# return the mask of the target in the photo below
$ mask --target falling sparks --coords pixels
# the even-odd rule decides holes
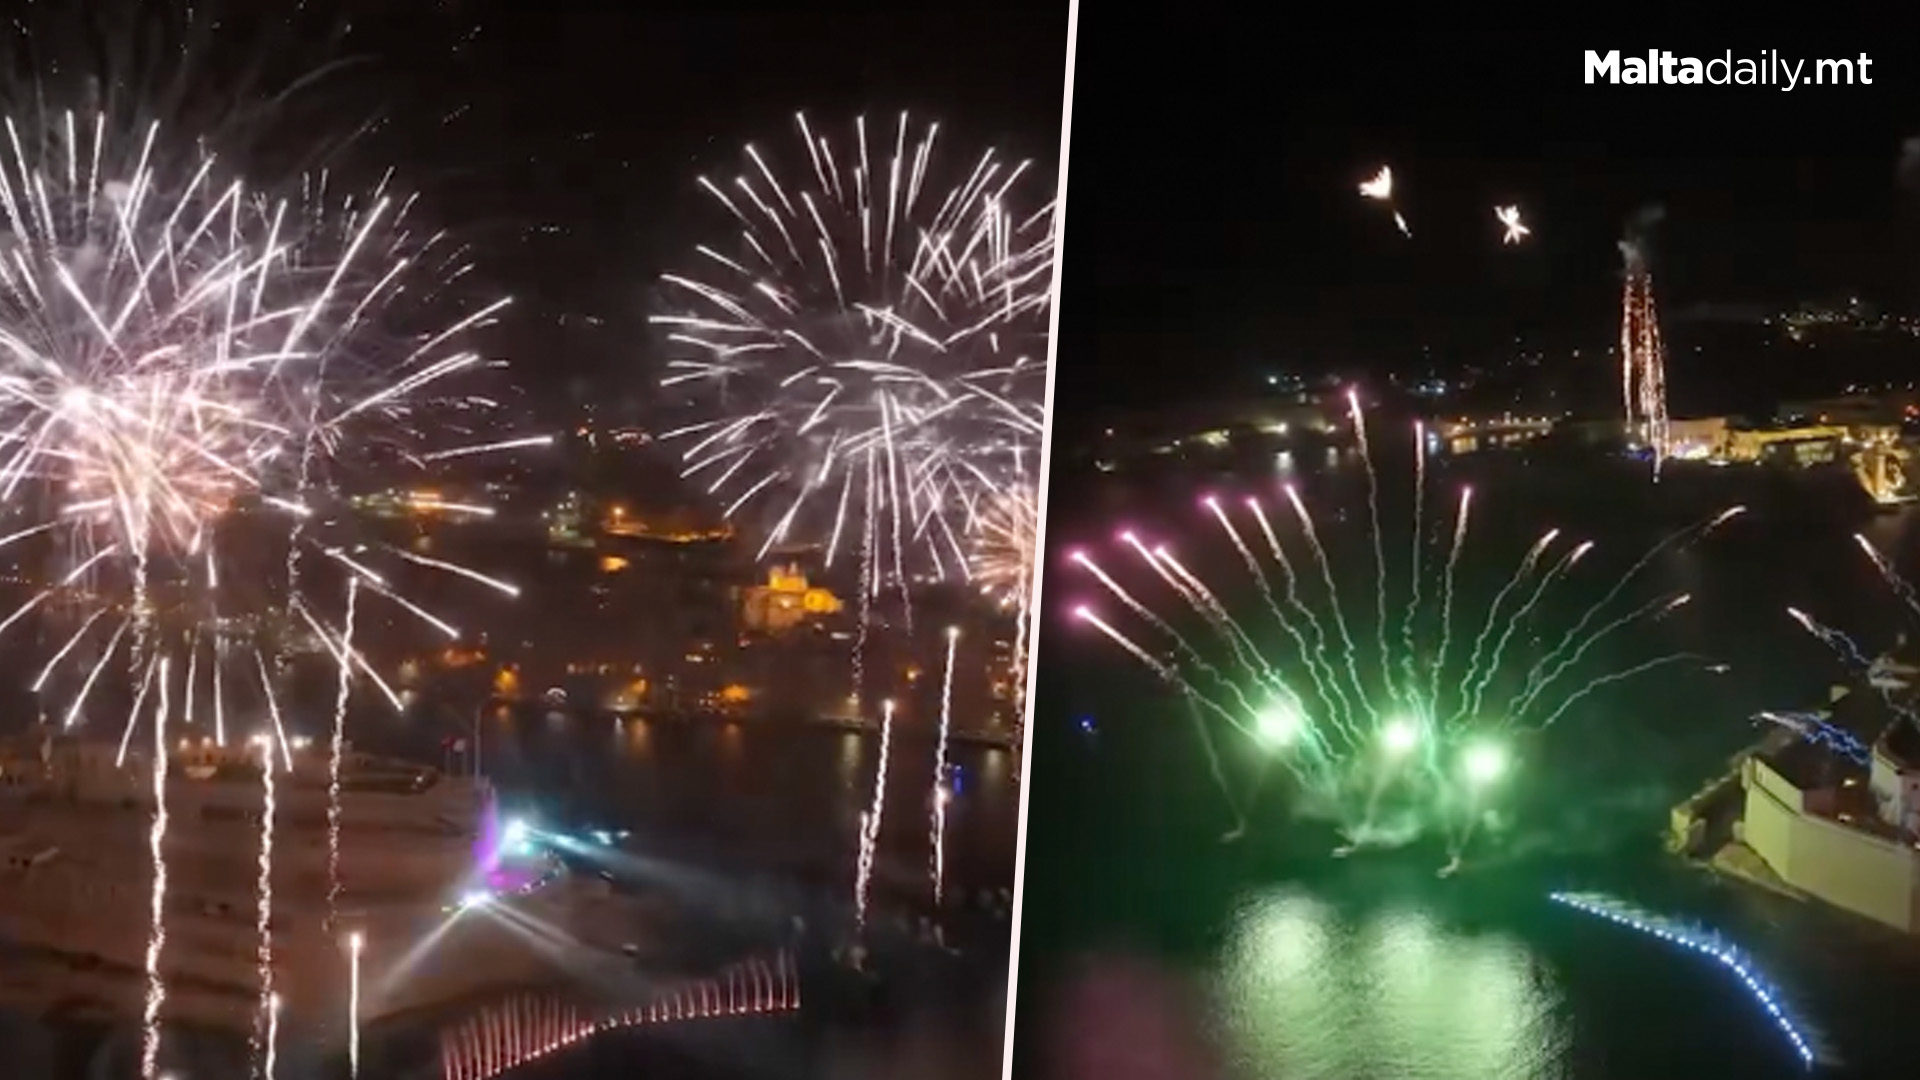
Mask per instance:
[[[277,817],[274,744],[271,735],[261,735],[254,740],[260,751],[262,794],[259,834],[258,875],[256,890],[256,941],[259,996],[254,1041],[262,1056],[258,1075],[272,1076],[272,1043],[271,1028],[277,1000],[274,983],[274,961],[272,928],[275,825]]]
[[[284,515],[291,524],[288,580],[266,583],[286,611],[304,610],[298,554],[304,547],[351,554],[352,515],[330,515],[324,527],[306,527],[315,505],[363,466],[525,448],[545,437],[492,437],[483,397],[449,391],[455,378],[489,366],[463,340],[495,321],[508,302],[465,305],[447,288],[470,264],[459,244],[410,220],[416,200],[382,186],[338,200],[314,184],[303,199],[285,198],[230,174],[191,137],[175,138],[153,123],[130,128],[121,117],[48,112],[45,125],[10,121],[0,160],[0,214],[8,251],[0,281],[0,493],[41,523],[0,540],[24,561],[45,556],[53,583],[1,621],[0,630],[39,610],[78,625],[34,684],[41,695],[67,698],[67,726],[83,721],[88,698],[118,652],[134,680],[148,679],[159,651],[184,648],[186,724],[200,703],[212,700],[217,738],[224,743],[227,684],[255,649],[216,635],[203,646],[195,629],[221,620],[223,527],[244,509]],[[389,587],[375,590],[424,621],[438,621]],[[163,585],[185,601],[157,607],[149,594]]]
[[[1374,540],[1363,545],[1323,538],[1304,499],[1287,487],[1278,501],[1249,496],[1238,514],[1213,495],[1200,499],[1201,509],[1238,556],[1248,584],[1218,592],[1166,544],[1152,544],[1131,529],[1120,534],[1118,548],[1141,580],[1132,585],[1082,550],[1070,560],[1142,624],[1150,637],[1136,636],[1083,603],[1074,614],[1182,693],[1195,710],[1204,746],[1213,755],[1209,718],[1237,732],[1295,780],[1305,809],[1332,817],[1353,846],[1388,842],[1435,830],[1443,832],[1456,859],[1467,845],[1492,787],[1507,768],[1505,747],[1515,731],[1548,729],[1587,697],[1619,681],[1696,657],[1674,652],[1594,673],[1592,657],[1600,643],[1636,634],[1689,602],[1688,594],[1668,594],[1629,605],[1620,599],[1662,551],[1700,540],[1743,512],[1738,506],[1670,535],[1639,558],[1573,622],[1556,626],[1548,599],[1593,549],[1592,543],[1566,544],[1556,528],[1543,532],[1477,612],[1457,580],[1470,547],[1472,492],[1462,489],[1442,550],[1412,563],[1440,567],[1438,588],[1420,594],[1417,576],[1387,572],[1378,511],[1370,508],[1364,526]],[[1332,557],[1345,550],[1367,550],[1373,596],[1350,603]],[[1243,831],[1253,796],[1236,796],[1215,773]],[[1198,623],[1198,630],[1183,630],[1160,603]],[[1274,501],[1292,512],[1286,520],[1269,513]],[[1229,606],[1247,596],[1257,615]]]
[[[872,876],[874,870],[884,810],[894,713],[893,701],[888,700],[883,703],[883,719],[873,798],[869,809],[862,816],[855,893],[856,922],[863,931],[866,924]]]
[[[1034,489],[1031,484],[1021,483],[988,499],[973,532],[975,538],[971,558],[974,579],[983,593],[1003,609],[1015,609],[1028,600],[1036,551],[1038,516]]]
[[[152,878],[149,939],[146,955],[147,988],[143,1026],[142,1075],[147,1080],[158,1080],[161,1042],[161,1013],[166,997],[166,986],[160,969],[166,940],[165,913],[168,880],[164,848],[169,823],[166,799],[170,756],[167,735],[170,678],[169,661],[160,661],[159,699],[154,724],[152,791],[154,802],[149,842]]]
[[[699,184],[726,212],[736,233],[731,248],[698,247],[698,271],[662,277],[672,312],[654,317],[673,354],[664,384],[690,393],[700,405],[700,418],[663,436],[681,445],[682,475],[722,500],[728,518],[754,509],[767,523],[759,555],[783,543],[820,542],[829,567],[856,537],[877,544],[878,551],[857,553],[878,580],[896,583],[904,604],[910,575],[967,582],[966,508],[1017,483],[1018,447],[1037,447],[1041,434],[1054,244],[1052,207],[1023,208],[1027,163],[1006,162],[990,149],[950,178],[935,150],[938,125],[917,128],[904,113],[889,133],[871,132],[864,118],[856,120],[850,148],[820,137],[797,115],[801,167],[784,175],[770,154],[748,145],[740,174],[724,183],[701,177]]]
[[[1010,705],[1015,747],[1022,747],[1029,656],[1034,563],[1038,546],[1038,510],[1035,487],[1022,483],[989,499],[974,531],[974,575],[984,593],[1002,609],[1013,613],[1014,621],[1008,677],[1012,689]],[[1019,781],[1019,763],[1016,756],[1014,780]]]
[[[345,622],[338,659],[338,678],[329,757],[328,801],[328,871],[327,926],[330,932],[337,920],[340,890],[341,798],[341,770],[345,744],[345,717],[351,689],[353,638],[357,609],[359,577],[349,579]]]
[[[1504,228],[1503,243],[1509,245],[1519,244],[1526,236],[1531,235],[1531,229],[1521,222],[1519,206],[1501,206],[1494,209],[1496,218]]]
[[[1654,301],[1651,278],[1644,250],[1635,242],[1622,244],[1626,263],[1621,332],[1622,387],[1628,431],[1637,431],[1650,451],[1654,478],[1658,479],[1663,463],[1671,451],[1665,375],[1665,356]]]
[[[340,198],[316,182],[297,195],[255,186],[204,150],[205,140],[107,114],[86,117],[47,108],[28,122],[9,118],[0,160],[0,436],[0,493],[29,525],[0,540],[19,566],[44,565],[42,587],[0,622],[1,631],[37,614],[57,647],[32,684],[43,701],[62,701],[66,729],[84,723],[101,682],[132,682],[121,760],[142,723],[153,724],[153,887],[141,1075],[157,1076],[166,992],[162,961],[166,938],[167,733],[210,701],[215,739],[225,745],[228,699],[272,718],[274,735],[263,750],[292,766],[275,687],[286,670],[270,671],[261,642],[207,626],[303,626],[345,666],[355,665],[396,699],[352,645],[353,617],[335,634],[317,618],[305,590],[347,579],[443,632],[450,628],[382,575],[387,552],[366,542],[358,516],[338,511],[341,491],[365,472],[540,447],[551,439],[503,431],[495,403],[454,383],[492,366],[467,340],[496,321],[509,302],[467,303],[452,287],[471,268],[469,254],[446,233],[419,227],[414,197],[392,190],[390,180]],[[231,534],[251,520],[288,523],[286,580],[260,580]],[[272,806],[262,823],[262,1003],[273,1002],[270,955]],[[450,500],[411,508],[422,514],[485,514],[488,509]],[[281,617],[240,619],[233,601],[253,595]],[[337,893],[337,811],[330,840],[329,909]],[[427,561],[431,569],[490,581],[476,571]],[[175,669],[186,675],[175,717]],[[262,1025],[277,1026],[277,1010],[263,1007]],[[274,764],[264,763],[269,804]],[[302,552],[325,560],[303,567]]]
[[[942,902],[944,889],[946,812],[950,794],[947,777],[953,679],[959,632],[958,628],[949,628],[943,678],[931,797],[930,845],[931,849],[931,875],[934,904],[937,909]]]
[[[1411,238],[1411,230],[1405,219],[1394,203],[1394,179],[1390,167],[1384,166],[1370,179],[1362,182],[1359,186],[1359,192],[1362,197],[1383,203],[1391,214],[1396,226],[1404,236]]]

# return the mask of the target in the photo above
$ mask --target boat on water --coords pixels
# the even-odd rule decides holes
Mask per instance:
[[[598,877],[573,875],[515,822],[502,824],[488,783],[412,763],[347,752],[339,765],[337,894],[330,897],[332,773],[326,749],[296,741],[274,755],[271,873],[271,952],[263,953],[259,928],[267,787],[261,746],[221,745],[195,738],[172,747],[165,795],[164,1014],[168,1021],[236,1031],[250,1030],[259,1016],[265,966],[282,1003],[281,1024],[325,1030],[344,1025],[358,939],[359,1014],[364,1023],[605,971],[630,972],[663,914]],[[154,879],[151,854],[155,801],[153,760],[106,742],[42,733],[0,743],[0,944],[9,954],[0,984],[0,1004],[41,1013],[98,1010],[114,1016],[139,1016],[145,1004]]]

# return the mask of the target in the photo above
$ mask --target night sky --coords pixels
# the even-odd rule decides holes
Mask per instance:
[[[1920,196],[1895,182],[1901,141],[1920,132],[1920,75],[1891,48],[1875,58],[1873,87],[1752,88],[1583,86],[1582,48],[1665,49],[1688,56],[1750,55],[1767,47],[1724,40],[1435,34],[1380,25],[1348,39],[1241,33],[1206,19],[1091,13],[1079,26],[1057,417],[1152,403],[1173,392],[1234,387],[1266,367],[1408,370],[1422,366],[1424,345],[1440,363],[1479,361],[1521,337],[1547,351],[1606,346],[1617,329],[1620,259],[1615,245],[1630,214],[1655,203],[1666,211],[1653,236],[1655,289],[1669,323],[1701,305],[1779,303],[1860,293],[1893,309],[1920,313]],[[1359,198],[1356,186],[1388,163],[1414,238],[1400,237],[1383,206]],[[1817,46],[1796,30],[1770,44],[1795,55],[1838,57],[1876,51],[1871,33]],[[1535,234],[1522,248],[1502,248],[1493,206],[1517,202]]]
[[[988,144],[1045,165],[1042,189],[1050,189],[1056,162],[1066,31],[1066,4],[1039,5],[1039,13],[999,13],[972,7],[905,16],[724,14],[640,15],[602,4],[528,5],[501,1],[465,9],[483,27],[457,76],[443,85],[465,93],[444,167],[456,176],[471,221],[510,223],[520,248],[501,251],[502,272],[525,301],[519,351],[538,352],[540,379],[565,382],[567,395],[648,393],[652,342],[644,320],[652,281],[661,270],[687,266],[693,245],[733,234],[731,222],[694,183],[704,173],[723,182],[746,166],[741,145],[750,141],[791,170],[805,164],[792,114],[804,109],[817,132],[845,145],[857,114],[890,120],[902,110],[941,122],[947,151],[970,156]]]
[[[646,315],[649,289],[660,271],[685,264],[695,244],[732,233],[723,213],[694,184],[704,171],[724,181],[743,166],[742,145],[751,140],[776,162],[803,163],[792,114],[805,109],[817,133],[848,140],[856,113],[892,120],[902,109],[941,122],[945,150],[969,158],[989,145],[1042,167],[1036,190],[1051,191],[1056,171],[1068,4],[928,6],[905,16],[787,7],[791,14],[742,13],[722,5],[682,5],[673,14],[582,0],[424,0],[420,2],[176,0],[168,5],[13,3],[13,31],[34,45],[13,51],[9,108],[19,111],[31,85],[65,91],[77,76],[112,70],[121,102],[138,99],[174,128],[219,129],[232,152],[283,171],[320,162],[361,177],[395,167],[400,183],[427,195],[426,212],[474,248],[476,290],[513,295],[516,307],[487,347],[510,356],[527,390],[548,405],[647,397],[654,373]]]

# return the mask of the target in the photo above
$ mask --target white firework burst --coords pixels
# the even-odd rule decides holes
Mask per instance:
[[[735,230],[725,241],[698,246],[698,270],[663,276],[669,312],[654,317],[672,350],[665,382],[694,396],[700,417],[671,433],[682,445],[683,475],[722,500],[729,517],[752,510],[765,523],[762,555],[779,543],[823,546],[827,563],[853,550],[873,581],[921,576],[965,580],[969,574],[964,507],[1013,483],[1020,446],[1037,447],[1041,431],[1054,244],[1052,206],[1025,203],[1022,182],[1030,170],[987,149],[958,171],[945,171],[936,152],[938,124],[920,128],[902,113],[889,133],[875,135],[857,118],[850,147],[819,137],[800,114],[797,170],[783,173],[773,155],[749,144],[738,177],[698,182],[728,213]]]

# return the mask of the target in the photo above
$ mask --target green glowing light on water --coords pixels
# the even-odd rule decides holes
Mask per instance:
[[[1494,743],[1477,743],[1467,748],[1462,760],[1463,767],[1467,781],[1477,787],[1490,784],[1500,779],[1507,770],[1509,762],[1504,748]]]
[[[1262,743],[1270,749],[1277,749],[1292,745],[1300,734],[1303,726],[1302,719],[1297,711],[1285,705],[1273,705],[1258,717],[1257,733]]]
[[[1420,728],[1410,720],[1396,719],[1385,724],[1380,731],[1381,745],[1388,754],[1396,757],[1403,756],[1417,747],[1420,741]]]

